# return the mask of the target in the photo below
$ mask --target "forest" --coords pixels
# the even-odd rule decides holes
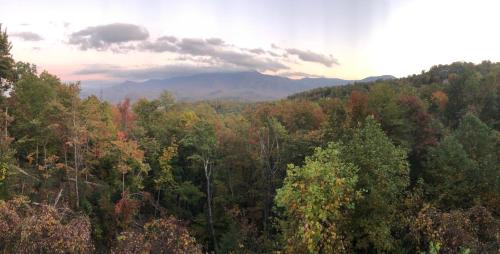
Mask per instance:
[[[275,101],[255,103],[225,101],[181,102],[166,91],[154,100],[123,101],[114,105],[93,96],[80,98],[80,83],[67,83],[29,63],[16,62],[10,53],[11,45],[6,32],[0,32],[0,252],[5,253],[498,253],[500,244],[499,222],[500,208],[500,64],[487,61],[477,64],[462,62],[434,66],[430,70],[404,78],[315,89]]]

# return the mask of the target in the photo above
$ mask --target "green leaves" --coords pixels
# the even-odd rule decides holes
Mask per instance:
[[[289,165],[283,187],[279,189],[276,198],[277,206],[284,209],[284,214],[287,218],[282,226],[285,236],[288,240],[287,245],[290,251],[297,251],[301,248],[306,248],[310,253],[329,252],[347,252],[350,248],[365,249],[375,248],[379,251],[389,251],[394,248],[395,240],[391,234],[394,228],[402,225],[397,225],[397,216],[404,192],[409,183],[409,170],[405,151],[394,146],[372,117],[368,117],[362,128],[356,129],[353,135],[344,143],[330,143],[326,149],[317,148],[313,156],[307,157],[303,167]]]
[[[171,185],[175,184],[175,182],[173,174],[173,168],[171,164],[171,159],[172,161],[173,157],[177,155],[178,145],[177,145],[174,140],[170,146],[164,149],[162,154],[159,159],[160,171],[158,176],[154,181],[157,186],[157,189],[161,189],[163,185]]]
[[[399,207],[403,200],[403,194],[409,184],[409,165],[406,159],[406,151],[395,146],[385,134],[373,117],[368,117],[362,127],[355,130],[353,136],[349,138],[341,148],[342,157],[345,161],[353,164],[359,168],[356,190],[363,191],[363,198],[358,201],[352,218],[353,236],[357,244],[357,248],[363,249],[374,248],[380,251],[389,251],[394,248],[395,240],[391,233],[393,229],[402,225],[397,225],[397,218]]]
[[[8,40],[8,36],[6,30],[2,31],[2,27],[0,23],[0,97],[3,97],[3,92],[7,90],[10,84],[6,81],[13,81],[15,77],[14,66],[14,61],[10,52],[12,45]]]
[[[468,112],[464,117],[455,131],[451,134],[445,137],[438,146],[432,149],[429,154],[424,177],[429,196],[435,203],[441,206],[448,207],[467,208],[479,202],[486,206],[495,207],[495,203],[500,199],[499,191],[500,187],[498,181],[499,177],[497,132],[491,129],[472,114]]]
[[[311,253],[345,251],[348,244],[346,240],[347,236],[346,219],[350,210],[354,207],[354,202],[359,197],[360,192],[355,190],[358,168],[351,164],[343,162],[340,158],[339,145],[332,143],[326,149],[317,148],[313,156],[307,157],[304,167],[289,165],[283,187],[277,191],[276,202],[278,207],[284,209],[285,220],[282,226],[287,242],[288,251],[295,252],[305,248]]]

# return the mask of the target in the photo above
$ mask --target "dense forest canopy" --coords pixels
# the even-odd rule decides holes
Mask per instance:
[[[65,83],[50,73],[38,71],[35,65],[13,61],[7,35],[3,30],[0,34],[0,252],[9,253],[287,253],[499,253],[500,173],[500,63],[483,62],[477,65],[463,62],[436,66],[420,74],[398,79],[316,89],[277,101],[260,103],[214,102],[180,103],[167,91],[155,100],[142,99],[132,104],[129,99],[113,105],[94,96],[79,98],[79,83]]]

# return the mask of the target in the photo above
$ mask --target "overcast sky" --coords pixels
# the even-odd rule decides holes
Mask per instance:
[[[456,61],[479,62],[483,60],[500,61],[500,1],[494,0],[300,0],[254,0],[250,1],[230,0],[210,1],[202,0],[148,1],[140,0],[100,1],[94,0],[76,1],[60,0],[46,1],[0,0],[0,21],[6,29],[14,46],[12,52],[16,60],[30,62],[59,76],[64,80],[102,81],[137,80],[174,76],[202,72],[252,70],[290,77],[317,76],[360,79],[368,76],[390,74],[400,77],[419,72],[436,64],[446,64]]]

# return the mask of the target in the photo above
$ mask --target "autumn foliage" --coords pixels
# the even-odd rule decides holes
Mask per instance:
[[[435,66],[419,74],[403,78],[315,89],[276,101],[244,102],[219,100],[198,102],[176,101],[167,90],[156,99],[126,100],[116,104],[100,100],[97,96],[81,97],[79,83],[66,83],[31,64],[13,61],[6,32],[0,33],[0,79],[0,253],[424,253],[499,253],[500,184],[499,180],[500,108],[500,63],[485,62],[480,64],[462,63]]]

